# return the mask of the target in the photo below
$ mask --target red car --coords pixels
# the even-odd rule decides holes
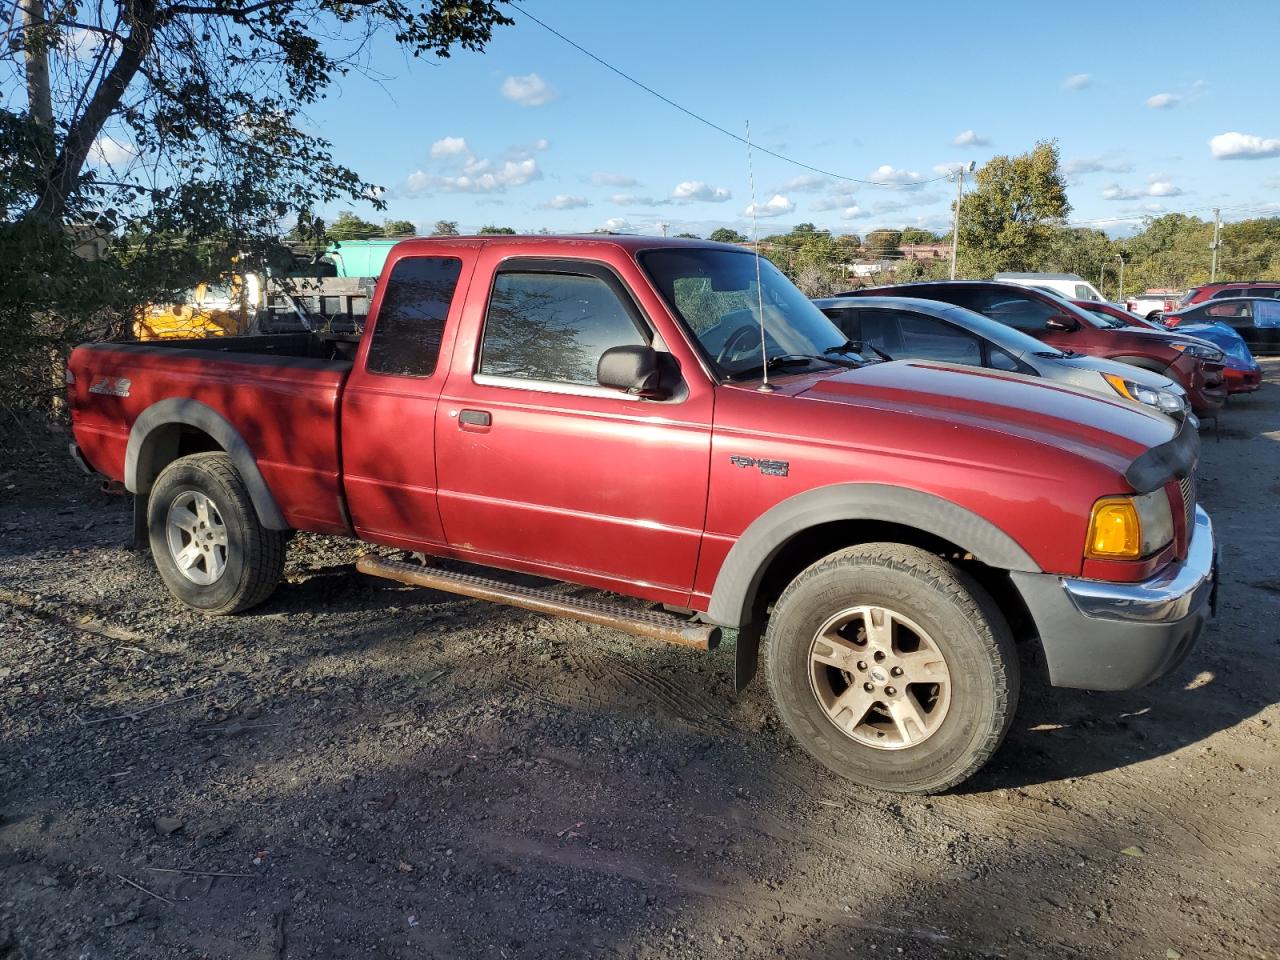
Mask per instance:
[[[1182,298],[1179,307],[1183,308],[1212,299],[1243,297],[1280,297],[1280,281],[1235,281],[1229,282],[1209,284],[1193,288]]]
[[[310,334],[79,346],[66,372],[77,456],[135,494],[135,517],[165,586],[186,605],[216,615],[260,605],[278,586],[291,529],[346,535],[391,549],[491,567],[487,575],[367,553],[357,568],[374,576],[572,617],[705,650],[734,627],[739,684],[751,679],[762,637],[771,691],[782,719],[806,750],[841,775],[883,789],[930,793],[959,783],[991,757],[1010,725],[1019,690],[1016,635],[1039,644],[1054,685],[1117,690],[1148,682],[1176,667],[1195,644],[1215,602],[1216,564],[1211,520],[1196,504],[1197,430],[1139,405],[1000,371],[866,358],[771,264],[733,246],[662,238],[593,236],[407,239],[390,252],[362,336]],[[625,603],[513,582],[500,570],[622,593]]]
[[[1226,400],[1221,351],[1202,341],[1160,330],[1115,325],[1075,306],[1072,302],[1044,290],[996,281],[928,281],[887,287],[865,288],[850,292],[848,296],[904,296],[938,300],[966,308],[1020,330],[1060,350],[1109,359],[1163,374],[1182,386],[1196,415],[1213,417]]]
[[[1103,319],[1111,318],[1125,325],[1160,332],[1167,332],[1167,328],[1156,322],[1144,319],[1131,311],[1114,303],[1098,301],[1076,299],[1071,301],[1075,306],[1090,312]]]
[[[1212,344],[1223,352],[1223,373],[1228,395],[1255,391],[1261,386],[1261,368],[1251,354],[1247,344],[1239,335],[1221,323],[1203,323],[1187,324],[1174,322],[1181,332]],[[1154,322],[1146,320],[1114,304],[1094,301],[1073,300],[1074,305],[1098,315],[1136,327],[1166,331],[1170,328]]]

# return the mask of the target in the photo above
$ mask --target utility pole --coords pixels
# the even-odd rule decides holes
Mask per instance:
[[[1212,255],[1211,266],[1211,274],[1210,283],[1216,282],[1216,278],[1218,259],[1218,253],[1220,245],[1220,231],[1221,227],[1220,208],[1214,208],[1215,220],[1213,239],[1211,246]]]
[[[953,223],[953,234],[951,248],[950,280],[955,280],[957,268],[958,233],[960,222],[960,213],[964,176],[966,171],[971,172],[975,167],[975,162],[971,161],[966,167],[962,166],[956,170],[957,192],[955,204]]]
[[[1117,254],[1117,258],[1120,262],[1119,273],[1119,294],[1117,299],[1123,306],[1124,300],[1124,276],[1125,258],[1124,254]]]
[[[669,224],[661,221],[657,224],[660,229],[663,237],[666,237]]]
[[[50,40],[47,30],[43,0],[22,0],[21,6],[23,29],[23,39],[29,108],[33,120],[51,135],[53,130],[53,121],[48,60],[48,48]]]

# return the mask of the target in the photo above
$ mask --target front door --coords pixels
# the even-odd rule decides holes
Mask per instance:
[[[684,604],[692,588],[705,516],[710,450],[712,394],[704,383],[692,393],[684,385],[667,401],[642,400],[596,384],[596,365],[606,348],[630,344],[663,345],[620,273],[606,264],[521,258],[497,263],[493,286],[468,302],[469,329],[477,330],[478,350],[464,362],[462,345],[437,409],[436,436],[440,512],[449,545],[460,553],[479,560],[602,586],[615,585],[651,598]]]

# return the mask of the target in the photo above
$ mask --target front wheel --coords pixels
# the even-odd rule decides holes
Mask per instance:
[[[838,774],[863,785],[896,792],[935,793],[955,786],[978,770],[996,750],[1009,728],[1016,706],[1019,682],[1017,655],[1007,623],[983,587],[953,565],[919,548],[884,543],[863,545],[834,553],[804,570],[783,592],[770,618],[765,655],[770,689],[784,724],[807,752]]]
[[[148,519],[150,546],[156,567],[170,592],[190,607],[209,614],[231,614],[260,604],[273,592],[283,572],[288,532],[265,529],[260,523],[244,483],[228,454],[209,452],[183,457],[169,464],[158,477],[148,497]]]

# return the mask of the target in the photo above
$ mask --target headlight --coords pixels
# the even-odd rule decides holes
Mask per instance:
[[[1173,343],[1174,349],[1200,359],[1212,362],[1221,362],[1224,358],[1225,352],[1209,344],[1201,344]]]
[[[1085,557],[1093,559],[1116,560],[1130,560],[1150,556],[1173,540],[1173,520],[1168,497],[1163,488],[1142,495],[1099,498],[1093,506],[1085,549]]]
[[[1185,395],[1162,389],[1149,387],[1115,374],[1103,374],[1105,380],[1118,394],[1132,401],[1151,406],[1167,414],[1184,414],[1189,407]]]

